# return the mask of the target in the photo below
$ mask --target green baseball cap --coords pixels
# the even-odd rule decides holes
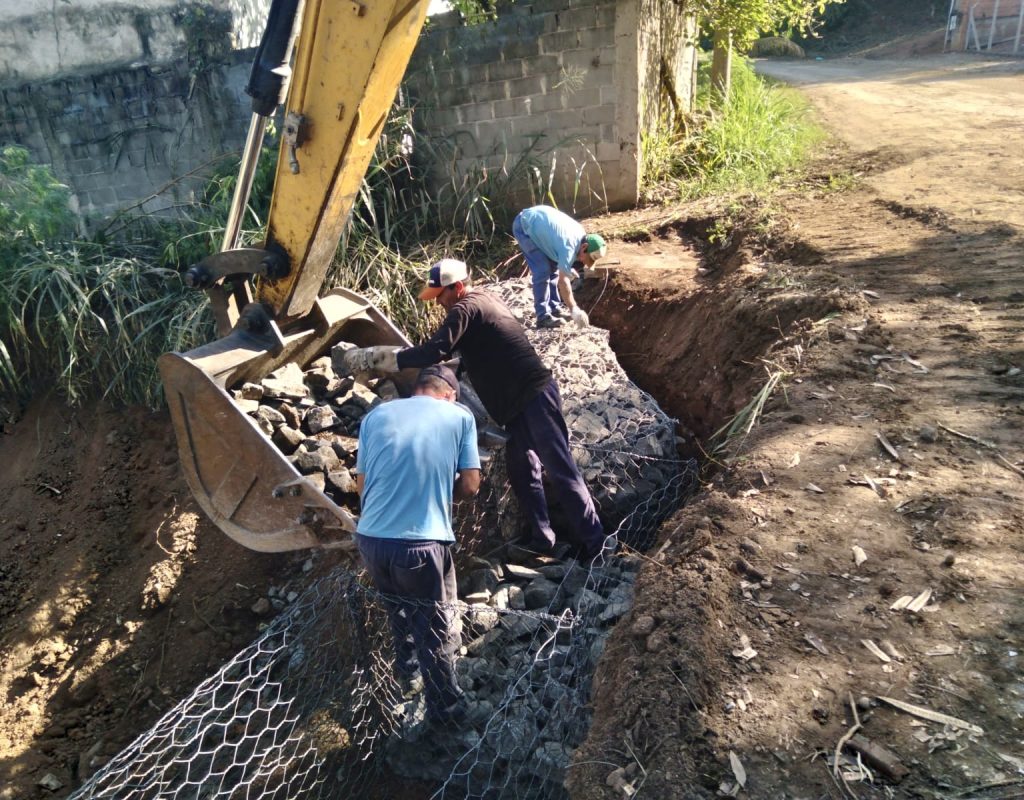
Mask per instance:
[[[607,245],[603,237],[597,234],[587,234],[584,240],[587,246],[587,252],[591,257],[595,259],[603,257],[607,254]]]

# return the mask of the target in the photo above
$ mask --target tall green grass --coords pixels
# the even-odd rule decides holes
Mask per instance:
[[[162,398],[154,364],[161,352],[187,350],[214,337],[206,296],[183,286],[181,271],[219,248],[235,181],[233,164],[223,164],[204,186],[195,203],[173,215],[118,214],[87,242],[74,239],[74,219],[68,210],[68,192],[46,167],[29,164],[25,150],[9,147],[0,163],[0,249],[0,294],[0,412],[22,406],[39,388],[55,388],[73,403],[98,394],[120,403],[158,404]],[[595,191],[581,180],[591,156],[587,152],[559,163],[551,151],[536,148],[489,169],[455,170],[460,151],[455,140],[424,137],[413,129],[410,110],[397,104],[384,130],[324,287],[344,286],[367,295],[414,341],[422,338],[437,324],[437,312],[416,298],[430,264],[442,257],[460,257],[473,264],[475,277],[487,277],[510,241],[505,234],[514,212],[512,198],[549,199],[557,169],[569,170],[579,196]],[[263,239],[277,149],[268,146],[262,154],[244,223],[243,242],[258,242]],[[438,189],[436,174],[446,177]]]
[[[686,199],[725,192],[739,192],[760,189],[803,162],[825,134],[814,122],[807,102],[795,91],[757,76],[748,61],[738,58],[733,61],[732,90],[727,102],[719,108],[714,105],[707,62],[701,65],[698,84],[697,111],[692,124],[685,130],[675,129],[666,121],[642,140],[643,195],[652,199]]]

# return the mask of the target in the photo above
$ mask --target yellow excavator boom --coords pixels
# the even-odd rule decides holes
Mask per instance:
[[[404,336],[367,299],[343,289],[318,297],[424,20],[429,0],[306,0],[296,22],[297,0],[273,0],[271,18],[250,81],[254,112],[223,250],[188,270],[186,282],[209,292],[221,338],[186,353],[167,353],[158,360],[184,474],[200,506],[224,532],[251,550],[272,551],[349,545],[356,521],[301,474],[233,400],[228,390],[247,381],[257,381],[285,363],[307,364],[343,340],[362,346],[382,344],[409,345]],[[267,119],[277,104],[281,83],[291,73],[284,111],[283,135],[264,247],[237,248],[238,228]],[[287,57],[294,37],[294,54]]]

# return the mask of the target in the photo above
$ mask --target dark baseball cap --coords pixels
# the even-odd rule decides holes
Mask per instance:
[[[436,364],[423,368],[420,372],[416,382],[418,386],[426,377],[438,377],[445,381],[455,392],[455,401],[458,401],[460,393],[460,388],[458,379],[454,371],[448,367],[441,364]]]

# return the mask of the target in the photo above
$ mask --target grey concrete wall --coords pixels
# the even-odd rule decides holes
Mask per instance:
[[[671,0],[538,0],[501,7],[497,20],[470,28],[460,27],[454,15],[433,17],[414,54],[406,82],[417,103],[416,125],[432,135],[447,135],[455,146],[454,165],[471,180],[483,170],[523,173],[515,184],[514,201],[521,204],[553,198],[561,208],[583,214],[629,207],[638,199],[640,175],[640,132],[649,117],[657,118],[659,84],[646,73],[659,63],[663,50],[672,70],[682,74],[694,60],[692,41],[674,41],[688,19]],[[682,84],[689,87],[690,75],[686,74]]]
[[[141,211],[155,212],[190,202],[215,164],[241,149],[250,116],[249,98],[243,93],[252,54],[242,50],[224,63],[194,73],[184,59],[161,67],[142,66],[0,90],[0,144],[20,144],[28,149],[36,162],[51,164],[58,178],[70,187],[76,209],[85,216],[105,215],[142,201]]]
[[[230,50],[255,46],[262,31],[271,0],[134,0],[130,3],[110,0],[4,0],[0,5],[0,86],[11,86],[90,71],[104,71],[116,66],[167,64],[208,46],[220,56]]]

